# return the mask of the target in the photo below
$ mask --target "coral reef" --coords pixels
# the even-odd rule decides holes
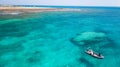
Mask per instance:
[[[89,42],[89,43],[92,42],[100,42],[106,39],[106,35],[104,33],[90,32],[84,32],[80,34],[73,38],[72,41],[73,41],[80,44],[81,45],[83,45]]]
[[[78,45],[79,46],[91,47],[97,49],[95,50],[99,50],[102,46],[109,44],[107,43],[110,43],[108,39],[107,35],[101,32],[84,32],[82,33],[77,35],[76,37],[72,38],[72,40],[71,40],[73,43]]]

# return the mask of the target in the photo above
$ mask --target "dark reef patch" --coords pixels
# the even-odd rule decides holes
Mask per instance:
[[[36,51],[34,52],[28,56],[28,59],[27,57],[26,62],[31,64],[32,63],[42,62],[41,61],[42,58],[43,60],[43,56],[42,52],[38,51]]]
[[[24,49],[24,48],[21,43],[13,43],[15,44],[4,45],[0,45],[0,56],[6,53],[13,52],[18,52]]]
[[[94,67],[94,65],[90,62],[84,58],[80,58],[79,61],[83,63],[88,67]]]
[[[9,36],[12,37],[12,36],[15,37],[19,37],[27,35],[28,32],[25,30],[25,28],[20,27],[19,22],[17,23],[18,22],[14,23],[9,23],[0,25],[0,30],[1,34],[0,32],[0,38]]]
[[[44,30],[46,26],[45,25],[45,24],[42,20],[38,19],[34,20],[36,19],[32,20],[34,19],[29,19],[25,20],[15,21],[10,20],[12,21],[5,21],[9,23],[1,24],[0,27],[0,33],[1,31],[0,35],[0,39],[3,39],[1,38],[9,36],[12,37],[21,37],[25,36],[30,32],[33,30]]]

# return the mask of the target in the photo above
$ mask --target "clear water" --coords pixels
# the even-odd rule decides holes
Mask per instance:
[[[1,14],[0,17],[0,67],[120,67],[120,63],[119,65],[120,59],[120,32],[120,9],[118,8],[81,8],[80,7],[81,11],[76,11],[58,12],[44,12],[28,14],[9,15],[5,15]],[[88,55],[84,53],[85,48],[84,50],[83,46],[79,46],[71,42],[71,38],[75,36],[79,33],[86,32],[101,32],[106,34],[111,41],[111,43],[102,48],[102,54],[106,57],[103,59],[97,59]]]

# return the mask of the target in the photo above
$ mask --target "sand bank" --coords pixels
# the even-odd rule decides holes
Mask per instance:
[[[76,9],[64,8],[57,8],[43,7],[0,7],[0,11],[5,12],[14,12],[18,11],[29,12],[35,12],[48,11],[80,11],[80,9]]]

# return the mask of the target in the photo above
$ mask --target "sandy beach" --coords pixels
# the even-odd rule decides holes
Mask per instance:
[[[14,12],[19,11],[30,12],[34,12],[43,11],[47,11],[56,10],[56,8],[48,8],[36,7],[0,7],[0,11],[5,12]]]
[[[5,12],[14,12],[18,11],[29,12],[35,12],[48,11],[80,11],[80,9],[76,9],[64,8],[57,8],[43,7],[0,7],[0,11]]]
[[[33,13],[42,12],[55,11],[82,11],[80,9],[76,9],[66,8],[58,8],[44,7],[19,7],[17,6],[18,7],[14,6],[16,7],[12,6],[8,7],[10,6],[6,7],[0,6],[0,15],[16,15],[28,13]]]

